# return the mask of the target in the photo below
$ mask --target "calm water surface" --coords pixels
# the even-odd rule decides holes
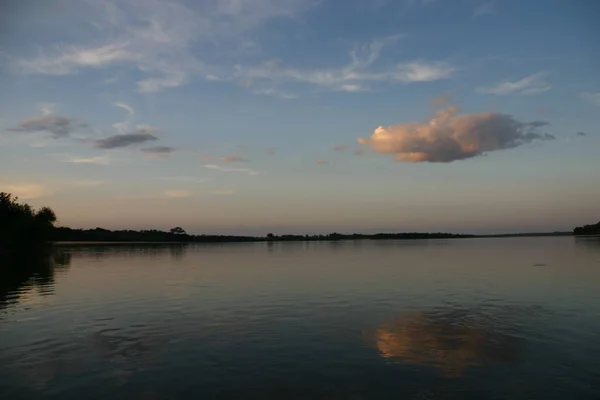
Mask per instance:
[[[51,259],[28,263],[29,273],[0,277],[0,398],[5,399],[31,398],[82,399],[457,399],[600,399],[600,238],[555,237],[548,238],[280,243],[174,246],[87,246],[65,247]]]

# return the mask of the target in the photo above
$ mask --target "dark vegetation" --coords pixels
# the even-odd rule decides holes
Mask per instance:
[[[600,222],[596,223],[598,224],[586,225],[585,225],[581,227],[576,227],[573,232],[574,235],[600,235]]]
[[[542,236],[571,235],[571,232],[535,233],[525,234],[477,235],[441,233],[420,233],[416,232],[406,233],[350,234],[333,233],[324,235],[275,235],[271,233],[264,237],[221,235],[196,235],[188,234],[182,227],[175,227],[168,231],[154,230],[109,230],[101,228],[89,229],[74,229],[67,227],[53,227],[57,217],[50,208],[46,207],[36,210],[27,204],[19,203],[16,198],[6,193],[0,193],[0,254],[7,254],[23,249],[30,251],[35,248],[42,247],[51,242],[157,242],[172,243],[193,242],[204,243],[223,242],[296,241],[380,240],[393,239],[433,239],[485,237]],[[599,234],[600,223],[574,229],[574,234]]]
[[[55,227],[51,240],[59,242],[67,241],[96,242],[244,242],[266,240],[263,238],[257,237],[222,235],[189,235],[180,227],[174,228],[169,231],[151,230],[117,230],[113,231],[101,228],[89,229],[74,229],[66,227]]]
[[[43,295],[52,294],[54,286],[54,282],[56,274],[68,268],[71,261],[71,254],[47,247],[36,251],[20,252],[21,253],[12,252],[4,254],[0,261],[0,310],[10,304],[18,302],[20,297],[29,290],[34,290]]]
[[[35,211],[29,204],[19,203],[17,198],[8,193],[0,192],[0,254],[18,251],[20,249],[25,249],[28,251],[45,245],[52,237],[54,233],[54,223],[56,220],[56,215],[48,206]]]
[[[270,234],[265,237],[218,235],[191,235],[184,232],[174,232],[175,228],[169,231],[149,230],[136,231],[130,230],[122,230],[112,231],[100,228],[85,230],[60,227],[54,230],[53,241],[115,242],[246,242],[269,241],[304,241],[337,240],[380,239],[417,239],[440,238],[455,238],[474,237],[470,235],[461,235],[442,233],[398,233],[366,235],[360,234],[343,234],[335,233],[324,235],[276,235]]]

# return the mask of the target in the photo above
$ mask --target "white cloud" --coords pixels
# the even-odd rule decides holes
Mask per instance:
[[[46,186],[42,184],[32,183],[8,183],[6,184],[0,184],[0,191],[10,193],[15,196],[22,200],[31,199],[42,197],[49,195],[51,192]]]
[[[254,43],[248,35],[270,19],[284,17],[290,18],[311,7],[314,1],[298,0],[220,0],[195,2],[197,10],[189,8],[182,2],[166,0],[147,0],[141,1],[118,0],[111,2],[87,2],[86,16],[99,32],[99,36],[89,42],[68,45],[62,44],[49,47],[35,57],[16,59],[13,65],[21,72],[33,74],[63,75],[76,73],[83,69],[121,66],[138,69],[144,75],[137,83],[139,92],[154,92],[168,88],[179,86],[188,81],[192,74],[218,77],[209,66],[196,57],[197,51],[192,51],[202,47],[218,45],[221,53],[226,49],[239,47],[239,51],[248,51],[248,43]]]
[[[412,122],[386,127],[379,126],[369,138],[358,138],[359,143],[371,147],[374,152],[385,154],[391,154],[395,156],[396,161],[423,162],[448,162],[475,157],[493,151],[512,148],[537,140],[553,140],[554,136],[544,133],[540,133],[539,129],[547,125],[547,122],[537,121],[524,123],[516,120],[510,115],[488,112],[473,114],[458,114],[458,107],[450,106],[445,109],[438,111],[432,119],[423,123],[417,122]]]
[[[213,164],[207,164],[203,165],[205,168],[210,169],[217,170],[225,172],[233,172],[244,173],[250,175],[259,175],[262,173],[261,172],[253,170],[254,169],[244,168],[235,168],[225,167]]]
[[[53,114],[56,104],[54,103],[41,103],[39,106],[42,115],[48,115]]]
[[[237,153],[235,154],[233,154],[220,158],[221,161],[226,163],[239,162],[248,162],[248,159],[244,158],[241,154]]]
[[[123,109],[127,111],[130,116],[134,116],[135,114],[135,112],[133,108],[129,105],[125,103],[119,102],[113,104],[115,105],[115,106]]]
[[[590,102],[596,105],[600,106],[600,92],[593,93],[591,92],[585,92],[587,93],[582,93],[580,96],[581,98]]]
[[[187,190],[167,190],[163,193],[166,197],[175,198],[180,198],[187,197],[191,196],[191,193]]]
[[[111,164],[112,160],[109,156],[105,155],[104,156],[86,157],[72,157],[64,160],[65,162],[85,164],[93,164],[106,165]]]
[[[118,133],[123,134],[131,131],[134,129],[133,124],[133,120],[135,116],[135,112],[133,108],[127,104],[123,103],[114,103],[115,106],[121,108],[127,112],[127,116],[125,120],[120,122],[114,123],[112,126]]]
[[[260,90],[255,90],[253,93],[261,95],[265,95],[279,98],[284,99],[294,99],[298,97],[298,96],[292,93],[290,93],[274,89],[258,89]]]
[[[540,72],[515,81],[508,80],[491,86],[477,88],[476,91],[480,93],[499,95],[517,94],[528,95],[538,94],[550,90],[552,87],[544,78],[547,74]]]
[[[235,77],[240,80],[250,80],[258,82],[273,82],[281,84],[290,83],[305,83],[337,91],[350,92],[359,92],[372,90],[374,85],[379,84],[425,82],[446,79],[452,76],[457,69],[444,61],[431,61],[417,60],[397,63],[391,68],[376,68],[375,64],[379,59],[384,45],[394,42],[401,36],[397,35],[389,38],[375,40],[371,44],[355,48],[350,54],[351,63],[337,68],[321,69],[308,69],[288,68],[281,66],[279,62],[272,60],[257,66],[236,66]]]

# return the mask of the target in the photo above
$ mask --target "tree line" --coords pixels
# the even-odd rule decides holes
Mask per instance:
[[[576,227],[573,231],[574,235],[600,235],[600,222],[596,223],[598,224],[585,225],[580,227]]]
[[[0,197],[0,255],[15,249],[30,249],[51,242],[190,242],[209,243],[213,242],[304,241],[371,240],[404,239],[470,238],[480,236],[463,234],[410,232],[406,233],[346,234],[337,233],[312,235],[277,235],[270,233],[265,236],[207,235],[196,235],[188,234],[182,227],[174,227],[168,231],[154,230],[109,230],[98,227],[93,229],[75,229],[67,227],[55,227],[56,215],[53,210],[48,207],[43,207],[38,210],[33,209],[30,205],[19,202],[17,198],[8,193],[1,192]],[[600,223],[576,228],[572,232],[576,235],[595,235],[600,234]],[[555,232],[551,235],[566,234],[563,232]],[[486,235],[490,236],[507,236],[505,235]]]

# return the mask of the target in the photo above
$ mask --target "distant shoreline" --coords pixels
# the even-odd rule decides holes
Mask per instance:
[[[81,245],[151,245],[149,244],[162,245],[199,244],[206,243],[254,243],[293,242],[338,241],[361,240],[412,240],[445,239],[504,238],[527,237],[545,237],[568,236],[574,236],[572,232],[553,232],[549,233],[526,233],[504,234],[481,235],[443,234],[397,234],[351,235],[342,235],[331,237],[327,235],[306,237],[297,235],[289,235],[270,238],[266,237],[238,237],[232,240],[227,240],[227,236],[210,236],[211,239],[205,241],[196,239],[192,240],[170,241],[156,241],[116,240],[103,241],[83,240],[56,241],[51,244],[58,246]],[[220,240],[214,240],[215,237]]]

